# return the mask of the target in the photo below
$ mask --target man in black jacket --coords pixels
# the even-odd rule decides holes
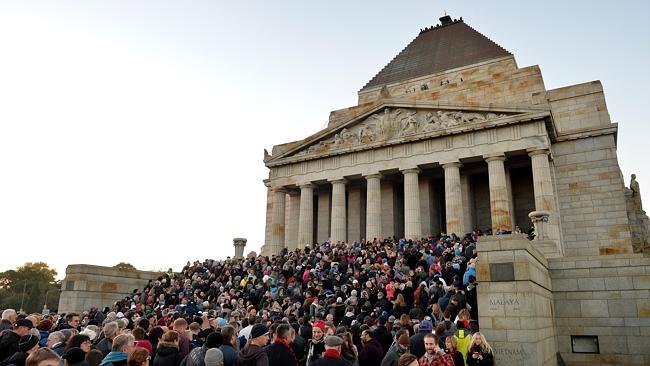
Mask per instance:
[[[382,357],[386,355],[392,343],[392,336],[390,332],[386,326],[387,318],[384,316],[380,316],[378,321],[378,325],[374,332],[375,337],[382,347]]]
[[[252,328],[248,342],[240,353],[235,366],[268,366],[269,362],[268,357],[263,347],[265,347],[268,342],[268,328],[262,324],[255,324]]]
[[[269,361],[269,366],[297,366],[297,359],[290,345],[293,340],[291,326],[288,324],[279,324],[276,329],[276,337],[273,343],[265,348]]]
[[[10,357],[15,353],[19,351],[19,342],[21,337],[27,335],[33,327],[33,323],[27,319],[18,319],[14,325],[14,329],[11,331],[7,331],[0,339],[0,362]]]
[[[383,352],[382,347],[377,340],[374,335],[372,331],[368,330],[364,330],[362,333],[361,339],[363,343],[363,347],[359,355],[359,366],[375,366],[380,365],[383,358]]]

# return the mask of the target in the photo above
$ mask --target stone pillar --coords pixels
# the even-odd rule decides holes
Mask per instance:
[[[275,188],[273,191],[273,198],[272,231],[270,254],[279,254],[282,250],[284,246],[285,236],[285,204],[286,202],[285,198],[286,192],[283,188]]]
[[[460,182],[460,172],[459,168],[463,165],[458,162],[443,164],[445,185],[446,228],[447,235],[448,234],[456,233],[460,238],[464,236],[462,224],[464,220],[462,206],[462,202]]]
[[[299,215],[298,238],[297,244],[299,248],[303,248],[307,245],[312,245],[313,237],[313,222],[314,224],[313,215],[314,214],[313,207],[313,202],[314,186],[311,184],[305,184],[300,186],[300,210]]]
[[[460,174],[460,185],[462,205],[462,211],[461,232],[465,234],[472,231],[474,228],[476,220],[475,214],[475,207],[473,199],[473,195],[471,183],[471,176],[465,172],[464,174]],[[460,236],[462,234],[456,233]]]
[[[233,238],[233,244],[235,248],[235,254],[234,259],[239,259],[244,258],[244,249],[248,240],[245,238]]]
[[[393,181],[381,180],[381,210],[382,214],[381,219],[381,236],[384,238],[392,237],[395,233],[394,218],[394,200]]]
[[[289,199],[286,205],[285,226],[286,227],[285,234],[285,245],[289,250],[293,250],[298,247],[298,234],[300,211],[300,194],[296,191],[292,190],[287,193]]]
[[[432,216],[432,207],[431,182],[428,176],[420,175],[419,178],[419,194],[420,204],[421,226],[421,230],[422,236],[435,235],[431,228]]]
[[[421,227],[421,221],[419,195],[419,177],[420,169],[415,168],[402,170],[404,177],[404,235],[406,239],[418,239],[422,236]]]
[[[332,243],[342,242],[346,241],[347,228],[346,227],[347,222],[346,213],[346,189],[345,191],[346,180],[342,179],[339,179],[330,181],[332,185],[332,203],[331,226],[331,239]]]
[[[328,190],[318,188],[318,211],[317,234],[317,241],[321,243],[330,238],[330,196],[331,192]]]
[[[504,163],[505,161],[505,156],[501,154],[486,157],[486,161],[488,165],[490,200],[490,205],[492,228],[494,235],[499,229],[507,231],[512,231],[510,207]]]
[[[267,200],[266,211],[265,234],[263,248],[260,254],[263,255],[267,255],[270,247],[271,240],[272,236],[272,225],[273,203],[273,191],[270,187],[270,180],[266,179],[265,178],[264,183],[267,188]]]
[[[547,230],[547,237],[552,240],[559,240],[559,218],[557,212],[553,190],[553,186],[549,161],[548,157],[549,151],[545,149],[537,149],[528,151],[531,160],[535,201],[535,211],[546,211],[549,213]]]
[[[361,188],[357,185],[347,186],[347,239],[349,243],[353,243],[355,241],[360,241],[362,232],[361,231],[361,209],[362,205]]]
[[[379,238],[382,236],[381,227],[382,220],[381,209],[381,174],[372,174],[365,176],[367,181],[366,218],[366,237],[367,241],[371,241],[375,238]]]

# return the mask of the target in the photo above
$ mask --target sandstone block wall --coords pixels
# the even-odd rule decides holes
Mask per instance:
[[[80,264],[74,264],[66,267],[66,276],[63,281],[58,310],[62,312],[81,312],[92,307],[102,308],[106,306],[111,306],[117,301],[129,294],[135,289],[142,289],[150,280],[155,279],[161,274],[157,272],[143,271],[124,271],[109,267]]]
[[[639,254],[572,258],[556,258],[548,260],[552,282],[558,350],[568,365],[619,364],[650,365],[650,259]],[[598,336],[600,354],[586,354],[572,353],[571,335],[583,335]]]
[[[565,251],[566,256],[575,256],[626,253],[632,253],[630,232],[625,199],[623,178],[617,161],[615,140],[613,134],[559,142],[552,145],[556,189],[559,204]]]

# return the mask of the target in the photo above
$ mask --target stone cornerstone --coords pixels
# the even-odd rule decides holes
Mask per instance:
[[[650,240],[650,222],[641,204],[639,185],[634,176],[626,189],[616,153],[618,125],[610,120],[601,83],[597,80],[547,91],[539,66],[519,67],[512,54],[460,20],[445,16],[438,25],[426,28],[358,92],[358,105],[330,112],[328,127],[302,140],[280,144],[264,152],[264,164],[268,169],[265,243],[261,254],[271,255],[324,241],[347,242],[395,237],[413,239],[444,233],[463,234],[477,228],[495,236],[482,237],[479,243],[479,318],[482,331],[495,346],[497,364],[550,365],[558,362],[575,365],[614,364],[650,364],[650,259],[643,256]],[[519,231],[538,234],[533,242]]]

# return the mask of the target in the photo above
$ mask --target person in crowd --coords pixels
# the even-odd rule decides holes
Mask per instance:
[[[452,357],[444,352],[439,346],[438,337],[431,333],[427,333],[424,338],[425,349],[425,353],[418,361],[420,366],[436,366],[440,365],[449,366],[453,366],[454,362]]]
[[[128,366],[149,366],[150,356],[149,352],[143,348],[136,348],[128,355]]]
[[[309,348],[307,356],[306,364],[309,365],[316,360],[320,359],[325,351],[325,346],[324,342],[325,334],[326,323],[321,320],[315,320],[312,326],[311,339],[309,344]],[[339,359],[340,357],[340,346],[339,348]]]
[[[5,309],[2,313],[1,319],[0,322],[0,332],[4,330],[12,330],[17,319],[17,312],[13,309]]]
[[[65,315],[65,322],[61,324],[57,327],[57,330],[70,329],[80,330],[80,326],[81,320],[79,313],[72,312]]]
[[[153,366],[178,366],[182,359],[179,346],[180,336],[175,330],[169,330],[164,333],[161,340],[158,344],[156,354],[153,360]]]
[[[269,366],[298,366],[298,360],[290,344],[293,340],[292,334],[293,330],[289,324],[284,323],[278,325],[275,330],[275,339],[271,345],[267,346],[265,350],[267,354],[269,362]]]
[[[104,357],[103,353],[100,351],[96,349],[91,349],[86,355],[86,361],[88,364],[88,366],[99,366],[99,365]]]
[[[128,361],[128,355],[130,351],[134,348],[135,338],[130,334],[122,334],[117,336],[113,339],[111,352],[106,355],[100,364],[100,366],[123,366],[127,365]]]
[[[65,338],[62,332],[56,331],[49,334],[47,341],[46,346],[51,349],[59,355],[59,357],[63,357],[65,346],[65,341],[64,343]]]
[[[416,356],[410,353],[406,353],[399,357],[398,366],[419,366],[419,364],[418,360]]]
[[[406,329],[402,329],[397,332],[395,336],[394,341],[388,350],[381,363],[381,366],[398,366],[399,360],[402,355],[409,352],[410,342],[409,334]]]
[[[64,360],[64,366],[87,366],[88,364],[86,360],[86,352],[82,349],[78,347],[72,347],[65,351]]]
[[[264,348],[267,344],[269,339],[269,331],[266,325],[257,323],[251,329],[249,338],[245,346],[240,353],[236,362],[236,366],[269,366],[269,360]]]
[[[472,335],[470,347],[469,347],[466,360],[468,366],[490,366],[494,365],[494,357],[492,348],[486,340],[484,336],[479,332],[477,332]]]
[[[104,338],[97,343],[95,348],[99,350],[103,353],[104,357],[110,353],[112,349],[112,344],[113,340],[118,334],[119,328],[117,323],[112,321],[107,323],[103,326],[103,332]]]
[[[86,353],[90,351],[91,347],[91,341],[89,336],[82,334],[78,334],[71,337],[66,343],[64,350],[65,353],[71,348],[80,348]]]
[[[373,366],[380,365],[383,358],[383,351],[382,347],[379,343],[374,334],[374,332],[369,329],[362,331],[362,339],[363,347],[359,355],[359,366]]]
[[[25,319],[17,319],[12,330],[5,330],[0,338],[0,361],[5,360],[10,357],[15,353],[19,351],[19,344],[21,337],[28,335],[33,327],[33,323],[29,320]]]
[[[223,337],[221,333],[217,332],[209,333],[205,343],[200,347],[194,348],[182,361],[180,365],[183,366],[206,366],[204,361],[207,351],[212,348],[218,348],[222,346],[223,342]],[[223,361],[223,353],[220,351],[222,355],[222,363]]]
[[[340,355],[342,360],[346,366],[351,366],[358,365],[358,360],[359,354],[357,348],[354,344],[352,334],[346,330],[339,333],[336,335],[344,341],[341,347]]]
[[[18,351],[16,352],[3,362],[0,362],[0,366],[24,366],[29,355],[39,349],[38,336],[32,334],[28,334],[21,337],[18,344]]]
[[[344,342],[343,339],[337,336],[327,336],[324,340],[324,344],[325,350],[323,353],[322,357],[312,363],[306,366],[346,366],[340,355],[341,353],[341,347]]]
[[[51,330],[52,330],[53,326],[53,322],[49,319],[45,319],[41,321],[37,327],[39,331],[40,339],[39,343],[40,347],[47,347],[47,341]]]
[[[425,351],[424,338],[427,334],[431,334],[432,330],[433,330],[431,321],[425,319],[420,323],[418,328],[418,332],[410,338],[410,352],[416,356],[419,359],[424,355]]]
[[[236,347],[236,331],[234,327],[229,325],[226,325],[221,328],[221,333],[223,340],[223,344],[218,348],[222,351],[224,359],[224,366],[234,366],[237,360],[238,350],[234,347]]]
[[[457,346],[457,342],[455,337],[450,336],[445,339],[445,350],[447,354],[451,355],[454,362],[454,366],[465,366],[464,355],[458,350]]]
[[[60,366],[61,361],[61,357],[55,352],[49,348],[40,348],[34,352],[29,355],[26,360],[25,366]]]
[[[222,366],[224,365],[223,360],[223,353],[217,348],[210,348],[206,353],[204,358],[204,362],[205,366]]]

